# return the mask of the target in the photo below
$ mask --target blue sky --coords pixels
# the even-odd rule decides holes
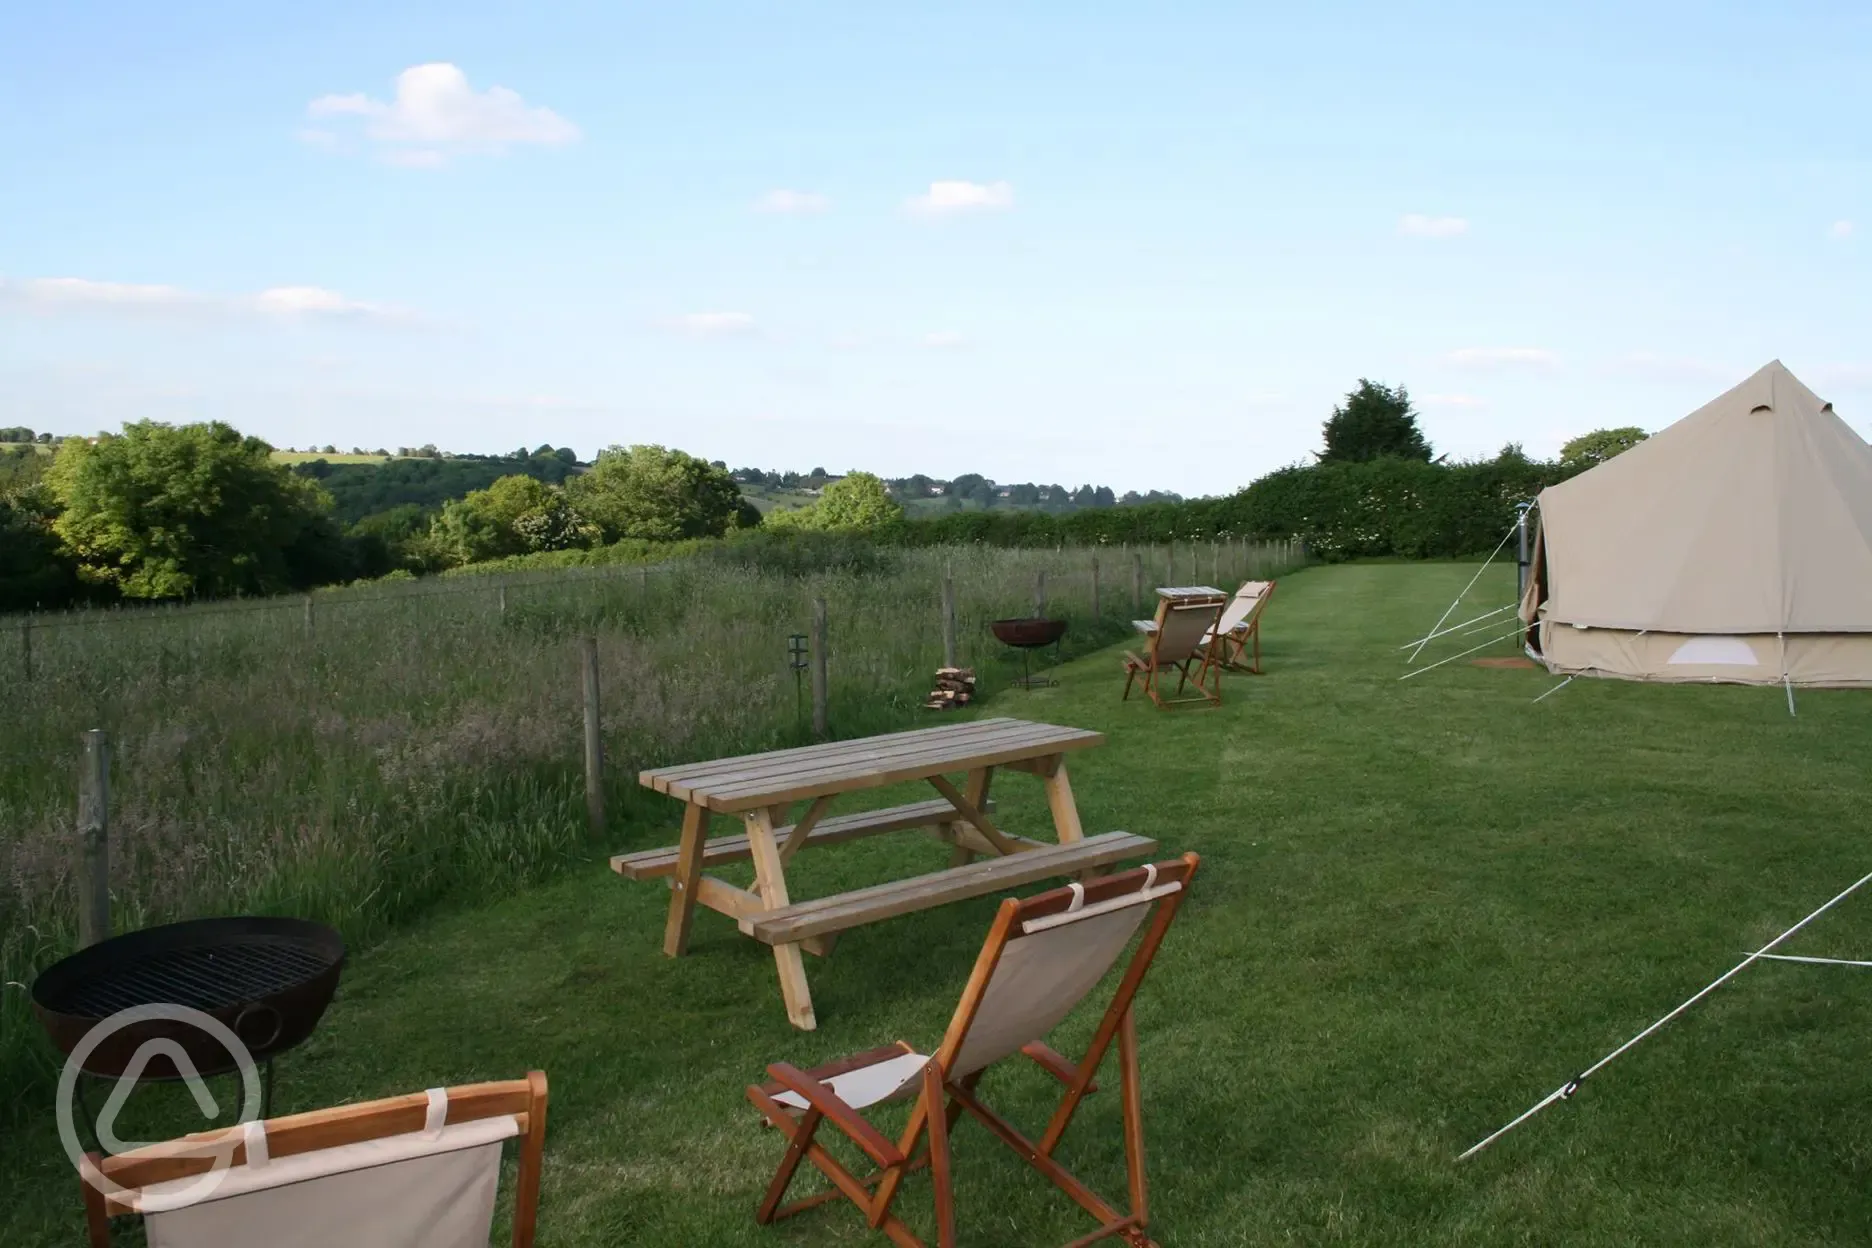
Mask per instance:
[[[1540,454],[1595,426],[1663,426],[1775,356],[1872,433],[1872,166],[1868,162],[1872,5],[1837,3],[1231,5],[484,4],[74,4],[12,6],[0,50],[0,422],[85,433],[132,418],[225,419],[278,445],[437,445],[464,450],[655,441],[743,465],[955,474],[1223,493],[1314,449],[1331,405],[1362,376],[1408,385],[1438,450],[1479,457],[1514,439]]]

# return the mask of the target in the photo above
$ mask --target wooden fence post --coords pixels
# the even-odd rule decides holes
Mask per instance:
[[[1091,557],[1091,614],[1095,621],[1101,618],[1100,589],[1100,573],[1099,562],[1096,552]]]
[[[1134,617],[1141,613],[1143,599],[1142,594],[1143,581],[1142,560],[1142,552],[1132,552],[1132,609]]]
[[[829,718],[828,703],[829,691],[827,603],[824,597],[814,597],[812,605],[811,656],[812,712],[812,729],[816,738],[822,739],[829,735]]]
[[[498,612],[503,618],[507,611],[507,588],[505,584],[500,584],[497,589],[497,606]]]
[[[314,606],[312,594],[307,593],[304,598],[303,609],[303,620],[304,632],[307,637],[313,636],[314,628]]]
[[[78,821],[78,923],[80,947],[87,947],[108,938],[111,933],[109,882],[108,821],[109,795],[109,744],[106,732],[94,729],[82,733],[83,753],[80,774]]]
[[[20,633],[21,639],[21,653],[22,667],[24,680],[30,682],[33,678],[32,629],[32,620],[28,618],[22,621]]]
[[[597,639],[593,635],[582,640],[582,682],[583,688],[585,793],[589,828],[594,833],[603,832],[605,821],[603,782],[603,755]]]
[[[941,584],[942,642],[945,667],[956,667],[958,663],[956,625],[956,606],[954,585],[951,572],[946,567]]]
[[[1211,584],[1220,587],[1219,543],[1212,538],[1211,542],[1212,564],[1212,571]]]
[[[1046,617],[1047,600],[1046,571],[1042,569],[1037,572],[1034,601],[1034,618],[1042,618]]]
[[[1166,575],[1165,586],[1172,586],[1176,585],[1176,577],[1174,559],[1174,542],[1172,541],[1166,544]]]

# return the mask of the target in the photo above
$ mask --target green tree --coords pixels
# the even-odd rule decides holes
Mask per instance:
[[[337,533],[325,516],[330,501],[316,483],[270,461],[271,447],[220,422],[172,426],[151,420],[126,424],[121,435],[103,435],[94,444],[74,437],[62,443],[46,479],[61,512],[53,526],[84,582],[111,587],[132,598],[262,594],[302,586],[317,578],[311,568],[330,562]]]
[[[852,472],[826,486],[820,499],[812,509],[818,512],[818,527],[836,530],[876,530],[900,523],[904,520],[904,508],[891,496],[882,479],[868,472]]]
[[[1647,439],[1648,435],[1643,429],[1636,427],[1622,427],[1594,431],[1572,439],[1561,448],[1560,458],[1563,469],[1574,473],[1585,470],[1611,459]]]
[[[1431,447],[1421,433],[1404,385],[1393,388],[1361,378],[1358,387],[1347,395],[1342,406],[1336,406],[1324,427],[1324,449],[1318,457],[1323,462],[1361,462],[1384,457],[1394,457],[1429,461],[1432,457]]]
[[[606,543],[628,538],[664,541],[720,535],[735,523],[741,500],[738,487],[728,472],[683,452],[652,445],[613,446],[600,453],[591,470],[566,482],[568,499],[579,514],[597,526]]]
[[[764,518],[764,528],[779,532],[804,530],[876,533],[905,523],[904,507],[890,494],[885,482],[871,473],[853,472],[829,484],[820,498],[807,507],[773,511]]]
[[[0,446],[0,498],[25,490],[39,482],[52,462],[52,457],[29,446]]]
[[[76,569],[63,552],[52,526],[58,511],[50,488],[36,481],[9,485],[0,480],[0,610],[24,610],[65,605],[77,594]]]
[[[502,476],[487,487],[446,503],[432,528],[431,537],[453,563],[469,563],[538,551],[565,549],[590,545],[596,536],[595,527],[585,523],[560,490],[525,474]]]
[[[729,527],[736,530],[749,530],[761,527],[764,521],[763,514],[757,506],[746,498],[742,498],[737,505],[735,513]]]

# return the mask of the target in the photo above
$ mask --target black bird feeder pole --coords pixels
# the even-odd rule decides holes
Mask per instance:
[[[795,675],[796,681],[796,722],[804,717],[803,697],[803,678],[808,665],[808,640],[805,634],[793,634],[788,637],[788,662]]]

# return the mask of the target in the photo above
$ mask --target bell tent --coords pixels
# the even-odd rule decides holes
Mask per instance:
[[[1872,686],[1872,448],[1777,360],[1646,441],[1578,476],[1541,491],[1530,565],[1519,609],[1530,653],[1557,674],[1678,682],[1728,682],[1798,686]]]

